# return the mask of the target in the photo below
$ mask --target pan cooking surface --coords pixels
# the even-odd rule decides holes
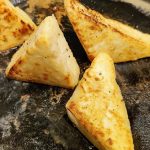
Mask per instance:
[[[9,52],[1,53],[0,56],[0,150],[67,150],[96,150],[88,140],[75,128],[66,115],[65,104],[72,94],[72,90],[29,83],[20,82],[6,79],[4,73],[5,69],[13,54],[19,48],[14,48]],[[132,129],[135,146],[135,150],[150,150],[150,72],[150,58],[147,58],[132,62],[117,64],[116,67],[117,81],[120,86],[128,111]],[[63,6],[63,0],[54,0],[45,7],[36,6],[29,10],[29,5],[32,0],[27,1],[25,0],[11,0],[14,4],[24,9],[33,19],[38,25],[44,17],[48,15],[55,14],[59,20],[60,25],[65,34],[67,40],[81,68],[82,73],[81,78],[84,71],[90,64],[83,49],[72,28],[65,14]],[[105,0],[98,1],[94,0],[81,0],[81,3],[104,14],[105,16],[116,19],[124,23],[126,23],[146,33],[150,33],[150,16],[143,13],[130,4]],[[150,4],[149,0],[146,1]]]

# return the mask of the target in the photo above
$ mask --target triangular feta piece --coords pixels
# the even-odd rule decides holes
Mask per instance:
[[[64,87],[69,88],[74,88],[78,81],[80,70],[75,58],[74,58],[72,53],[68,45],[62,32],[59,27],[58,23],[55,17],[51,16],[52,17],[48,17],[41,23],[36,32],[31,35],[31,36],[16,53],[13,57],[6,71],[6,77],[18,80],[35,82],[40,83],[56,86]]]
[[[83,77],[72,96],[68,102],[66,106],[68,115],[72,121],[85,136],[100,150],[134,150],[134,148],[132,136],[130,126],[126,109],[119,87],[116,82],[115,78],[116,78],[114,65],[112,60],[109,55],[104,53],[100,53],[93,61],[91,67],[87,69]]]
[[[91,61],[96,57],[99,52],[105,52],[109,54],[113,59],[115,63],[135,60],[146,57],[150,57],[150,35],[148,34],[143,33],[124,24],[114,20],[106,18],[99,13],[89,8],[87,8],[80,3],[79,0],[64,0],[66,10],[69,18],[79,39],[85,50],[88,56]]]
[[[23,43],[26,39],[28,39],[31,34],[36,28],[36,26],[27,14],[19,8],[18,7],[14,7],[9,0],[0,0],[0,51],[3,51],[19,45]]]

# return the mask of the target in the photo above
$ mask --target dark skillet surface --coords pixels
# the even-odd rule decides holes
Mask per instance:
[[[64,107],[67,101],[70,97],[73,91],[60,88],[20,82],[6,79],[4,73],[4,71],[11,57],[16,50],[15,49],[10,52],[0,54],[0,150],[68,150],[86,150],[91,149],[96,150],[76,128],[72,124],[69,120],[66,114],[65,107]],[[116,65],[117,81],[121,88],[127,107],[131,124],[135,146],[135,150],[150,150],[150,73],[150,58],[142,59],[135,62],[122,63]],[[127,4],[120,2],[114,2],[106,0],[81,0],[84,5],[101,12],[108,17],[110,17],[119,20],[143,31],[143,32],[150,33],[150,16],[146,16],[129,4]],[[67,17],[63,17],[62,22],[65,35],[73,52],[79,63],[83,74],[84,71],[88,66],[90,64],[83,49],[73,31],[70,24],[68,22]],[[39,12],[41,12],[47,15],[52,13],[51,7],[48,9],[41,9],[37,8],[31,15],[37,23],[37,16]],[[26,2],[24,1],[18,5],[24,9],[28,7]]]

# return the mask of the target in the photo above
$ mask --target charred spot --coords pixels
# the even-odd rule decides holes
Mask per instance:
[[[75,9],[75,1],[70,1],[70,5],[72,6],[69,6],[73,9]]]
[[[2,39],[5,43],[6,42],[8,41],[7,37],[4,35],[3,34]]]
[[[17,37],[17,32],[15,31],[16,32],[12,32],[14,37]]]
[[[20,21],[22,25],[25,25],[25,22],[22,20]]]
[[[91,76],[89,71],[86,73],[89,78],[93,77]]]
[[[6,8],[1,8],[0,10],[0,14],[4,14],[9,10]],[[0,7],[2,7],[2,4],[0,4]]]
[[[107,140],[109,145],[113,145],[113,142],[111,138],[110,138]]]
[[[86,81],[88,80],[86,78],[82,78]]]
[[[11,76],[13,76],[19,73],[19,72],[16,65],[15,65],[10,69],[9,74]]]
[[[72,101],[69,105],[69,109],[73,110],[76,106],[77,105],[73,102]],[[71,112],[71,111],[70,110],[70,112]]]
[[[94,30],[98,27],[96,26],[90,25],[92,26],[88,27],[92,30]],[[101,30],[101,28],[98,28],[98,30]],[[97,36],[96,35],[96,37],[97,37]]]
[[[86,93],[84,86],[81,84],[80,86],[84,93],[85,91]]]
[[[44,80],[48,80],[48,74],[46,73],[43,74]]]
[[[82,117],[79,119],[80,124],[85,128],[86,131],[87,127],[86,129],[87,126],[86,122],[83,118],[82,120]],[[80,111],[77,111],[78,115],[81,116],[82,116],[82,114]]]
[[[90,61],[93,61],[95,57],[92,55],[88,54],[88,57]]]
[[[78,29],[77,27],[76,31],[81,38],[82,41],[84,38],[82,38],[82,33],[80,28]]]
[[[15,74],[19,74],[23,71],[20,70],[15,70]]]
[[[27,25],[28,29],[32,31],[34,31],[34,27],[33,29],[28,23]]]
[[[24,61],[20,60],[18,62],[19,65],[23,63],[22,62]]]
[[[101,78],[95,77],[95,81],[99,81],[100,79]]]
[[[80,85],[83,90],[84,90],[84,88],[82,84]]]
[[[127,36],[115,28],[113,28],[112,31],[113,31],[120,34],[120,35],[125,36]]]
[[[40,64],[39,63],[35,63],[35,66],[40,66]]]
[[[9,72],[9,77],[13,76],[15,73],[12,67]]]
[[[65,78],[65,79],[69,84],[70,82],[70,75],[67,75]]]
[[[77,26],[77,23],[73,21],[72,24],[75,26]]]
[[[16,14],[15,16],[9,9],[5,9],[4,12],[6,15],[5,14],[4,19],[8,22],[10,22],[16,20],[17,16],[16,18]]]
[[[13,32],[14,37],[19,38],[23,35],[29,34],[32,33],[33,29],[34,30],[31,26],[27,24],[28,25],[24,24],[23,24],[21,28]]]
[[[29,30],[28,29],[26,26],[23,26],[22,28],[18,30],[20,34],[27,34]]]
[[[93,135],[93,138],[96,139],[97,139],[97,137],[94,133]]]
[[[105,133],[99,132],[101,131],[96,131],[96,135],[102,137],[106,136],[103,134]]]

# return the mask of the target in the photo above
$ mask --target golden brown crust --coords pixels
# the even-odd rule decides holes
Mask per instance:
[[[150,56],[150,35],[146,34],[145,34],[130,27],[114,20],[106,18],[99,13],[84,6],[77,0],[64,0],[66,10],[69,18],[78,37],[86,52],[88,56],[91,61],[96,57],[99,52],[105,52],[109,54],[117,64],[117,62],[131,61]]]
[[[36,32],[33,33],[30,37],[16,53],[13,57],[11,61],[6,70],[6,76],[9,78],[23,81],[40,83],[50,85],[63,87],[68,88],[73,88],[77,85],[79,77],[80,72],[79,67],[76,61],[62,32],[59,27],[58,23],[55,17],[51,16],[52,17],[48,17],[41,23]]]
[[[15,31],[13,33],[14,37],[19,39],[19,37],[20,39],[22,35],[30,35],[34,30],[34,29],[30,24],[26,24],[25,22],[21,20],[21,27]]]
[[[100,53],[93,61],[90,68],[86,70],[85,74],[77,87],[73,95],[68,102],[66,106],[70,119],[74,122],[80,131],[99,149],[106,150],[134,150],[134,148],[130,125],[127,114],[125,105],[119,88],[117,84],[115,79],[116,75],[115,74],[115,70],[112,59],[106,54]]]
[[[3,51],[8,49],[19,45],[23,43],[33,32],[36,28],[36,26],[32,21],[23,11],[18,8],[16,8],[7,0],[0,0],[0,51]]]

